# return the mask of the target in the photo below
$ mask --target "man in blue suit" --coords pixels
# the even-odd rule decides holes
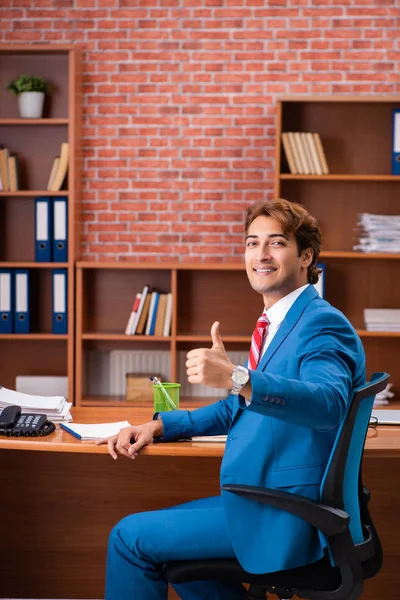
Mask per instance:
[[[116,459],[118,453],[135,459],[142,447],[158,437],[165,441],[200,435],[228,434],[221,470],[221,483],[233,483],[280,488],[313,499],[318,499],[321,480],[339,427],[354,389],[365,383],[365,357],[361,343],[354,329],[342,313],[320,298],[313,284],[319,280],[316,267],[321,245],[321,234],[316,220],[300,205],[282,200],[255,204],[247,209],[245,263],[250,285],[263,296],[264,310],[253,334],[249,362],[246,367],[233,365],[226,354],[217,321],[211,327],[212,347],[192,350],[187,355],[187,373],[190,382],[233,390],[227,399],[190,412],[183,410],[158,414],[150,423],[126,428],[108,442],[110,454]],[[110,536],[107,565],[106,600],[167,600],[167,583],[163,577],[163,565],[174,560],[236,557],[245,570],[254,573],[269,572],[301,566],[321,558],[325,549],[316,530],[294,515],[223,491],[221,496],[197,500],[169,509],[130,515],[115,526]],[[183,600],[236,600],[244,597],[244,586],[212,581],[175,585],[176,590]]]

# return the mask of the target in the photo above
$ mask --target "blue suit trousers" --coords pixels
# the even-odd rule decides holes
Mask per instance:
[[[168,600],[168,584],[163,576],[163,565],[172,561],[208,558],[236,558],[228,537],[225,514],[220,496],[192,501],[172,508],[155,511],[133,514],[121,520],[112,530],[109,540],[106,576],[105,600]],[[214,581],[199,581],[183,584],[176,584],[174,588],[182,600],[244,600],[245,588],[240,584],[232,584]]]

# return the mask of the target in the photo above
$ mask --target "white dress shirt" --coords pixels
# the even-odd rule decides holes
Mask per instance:
[[[269,324],[266,337],[264,339],[259,361],[261,361],[263,355],[277,332],[287,313],[295,301],[300,295],[310,284],[306,284],[288,294],[279,300],[274,304],[266,312],[267,317],[270,324]],[[250,401],[245,399],[246,405],[250,405]]]

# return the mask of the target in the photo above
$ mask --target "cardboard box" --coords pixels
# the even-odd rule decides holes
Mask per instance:
[[[141,373],[126,373],[126,401],[133,402],[137,404],[153,404],[154,398],[153,384],[149,377],[154,377],[154,373],[150,374]],[[162,380],[160,376],[156,375],[161,382]]]

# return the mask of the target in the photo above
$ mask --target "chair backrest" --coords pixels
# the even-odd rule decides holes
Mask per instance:
[[[384,389],[389,378],[388,373],[375,373],[370,381],[355,391],[344,420],[340,427],[321,486],[321,501],[331,506],[345,510],[350,516],[349,529],[354,545],[362,545],[365,540],[365,528],[366,524],[362,523],[363,508],[362,503],[366,501],[363,492],[361,473],[361,468],[364,445],[375,395]],[[369,557],[364,553],[366,559]]]

